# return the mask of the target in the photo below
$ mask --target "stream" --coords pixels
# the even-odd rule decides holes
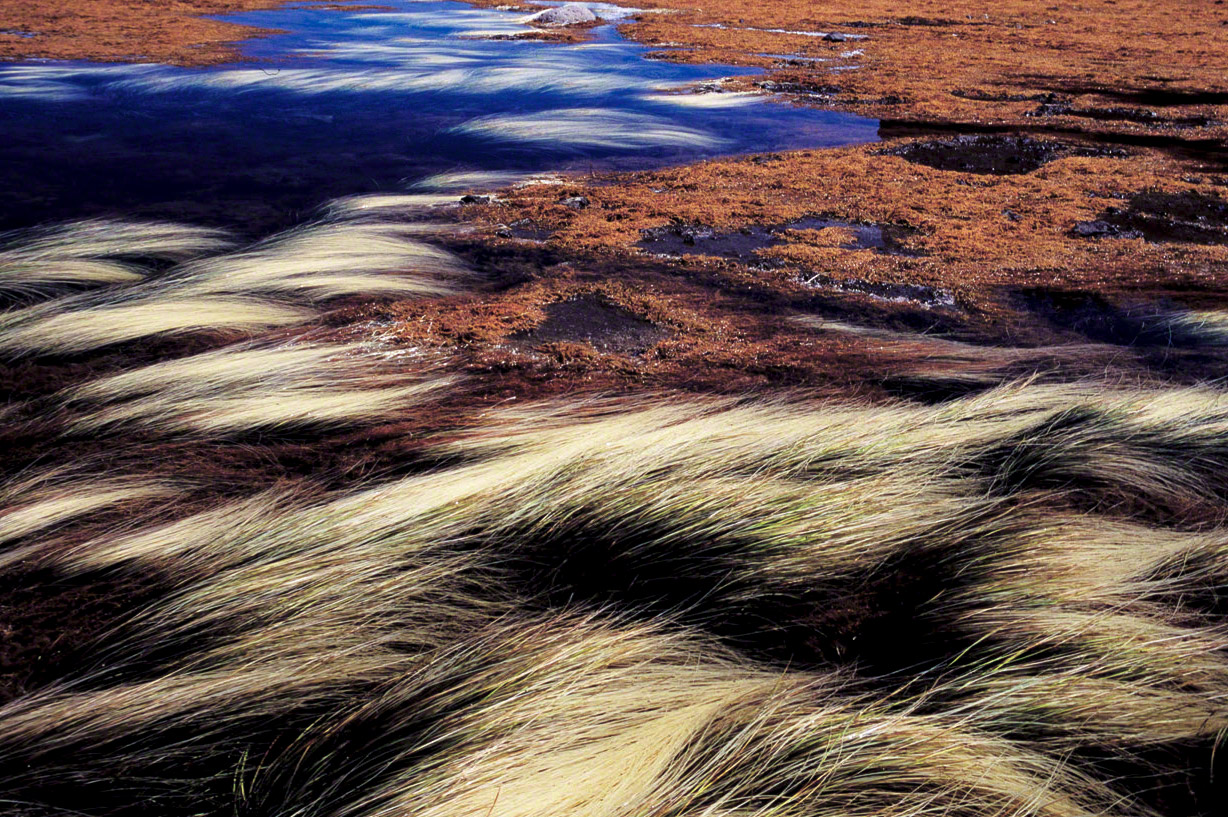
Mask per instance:
[[[685,65],[644,58],[651,49],[622,38],[615,24],[627,11],[590,3],[607,21],[582,45],[507,38],[529,31],[522,13],[476,8],[459,2],[380,0],[393,10],[341,10],[296,6],[219,18],[282,32],[241,44],[246,61],[203,69],[141,63],[33,61],[0,65],[0,230],[97,215],[176,219],[260,233],[297,223],[327,200],[352,194],[404,191],[437,174],[633,169],[685,163],[711,156],[856,144],[877,139],[878,121],[784,102],[764,95],[719,92],[721,78],[758,73],[755,69],[723,65]]]

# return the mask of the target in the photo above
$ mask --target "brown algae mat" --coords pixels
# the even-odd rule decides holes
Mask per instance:
[[[754,0],[647,0],[634,5],[648,11],[622,30],[633,39],[658,49],[657,58],[680,61],[729,63],[769,69],[769,76],[758,81],[770,87],[882,119],[987,126],[1026,126],[1085,132],[1175,136],[1184,139],[1223,138],[1228,120],[1228,5],[1212,0],[1191,3],[1178,0],[1113,0],[1068,4],[1008,0],[990,5],[964,0],[930,0],[903,5],[893,0],[814,2],[795,0],[765,3]],[[506,6],[498,0],[477,0],[481,5]]]
[[[690,2],[638,4],[648,11],[621,31],[658,49],[654,58],[755,66],[768,73],[696,89],[704,93],[759,89],[785,104],[816,104],[883,118],[880,145],[735,157],[653,172],[568,178],[563,185],[524,185],[462,213],[510,251],[531,243],[605,282],[610,264],[631,275],[661,274],[723,295],[694,305],[701,313],[738,300],[763,307],[759,330],[809,347],[816,339],[797,336],[797,321],[831,320],[933,332],[1003,347],[1085,343],[1181,345],[1142,326],[1163,313],[1212,311],[1224,303],[1228,232],[1228,171],[1222,147],[1228,100],[1228,10],[1217,4],[1098,3],[1067,7],[1021,4],[923,3],[901,14],[898,4]],[[790,365],[782,351],[759,348],[732,367]],[[718,345],[727,354],[748,334],[728,331]],[[846,334],[844,341],[878,354],[885,346]],[[1167,366],[1198,378],[1215,370]],[[660,348],[692,341],[684,332]]]
[[[138,0],[25,0],[0,4],[0,61],[32,58],[156,62],[189,66],[203,66],[231,62],[241,58],[234,42],[268,33],[260,28],[207,19],[204,15],[221,15],[286,6],[285,0],[168,0],[157,2]],[[326,5],[353,8],[362,6],[344,0]]]

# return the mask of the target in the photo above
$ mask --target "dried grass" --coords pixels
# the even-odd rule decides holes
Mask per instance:
[[[1155,807],[1155,774],[1197,789],[1228,723],[1228,400],[1213,387],[1155,389],[1024,381],[943,403],[637,397],[558,401],[490,412],[415,449],[429,465],[356,482],[293,479],[258,490],[215,485],[216,507],[175,507],[177,484],[96,464],[20,475],[3,490],[1,577],[50,576],[69,584],[135,576],[152,588],[48,678],[0,707],[0,798],[17,817],[92,814],[494,817],[652,815],[891,817],[1194,817],[1195,811]],[[451,381],[350,345],[266,340],[139,366],[81,382],[44,400],[70,432],[150,454],[233,435],[390,422],[459,397]],[[168,305],[218,303],[278,308],[303,312],[359,279],[391,277],[401,255],[426,260],[418,294],[429,294],[451,264],[385,226],[353,223],[179,266],[114,302],[86,292],[10,314],[1,335],[9,350],[73,349],[236,321]],[[114,520],[139,503],[163,503],[158,512]]]
[[[111,434],[138,428],[163,434],[221,435],[275,430],[336,427],[383,420],[403,408],[422,402],[438,390],[456,382],[452,377],[406,383],[357,344],[309,344],[263,348],[230,347],[131,370],[76,386],[63,395],[64,403],[83,406],[85,411],[68,422],[68,431],[81,435]]]
[[[75,222],[10,236],[0,254],[0,300],[23,301],[45,298],[73,290],[135,283],[147,277],[147,263],[161,261],[183,261],[200,255],[222,251],[230,244],[223,233],[209,229],[165,223],[133,223],[110,220],[94,220]]]
[[[444,252],[414,239],[430,229],[423,225],[408,225],[341,219],[294,230],[245,248],[183,262],[148,280],[113,291],[80,293],[0,315],[0,353],[10,357],[79,353],[110,345],[159,336],[205,333],[249,333],[310,321],[326,301],[348,296],[431,297],[449,293],[466,274],[457,261]],[[84,249],[94,246],[98,241],[86,230],[82,239]]]

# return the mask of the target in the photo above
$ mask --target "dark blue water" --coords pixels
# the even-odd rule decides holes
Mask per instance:
[[[715,155],[858,143],[877,138],[875,120],[793,106],[754,95],[681,92],[697,83],[749,72],[732,66],[688,66],[644,59],[647,48],[622,40],[613,24],[595,30],[595,41],[578,45],[495,39],[525,31],[520,14],[476,9],[460,3],[380,0],[396,10],[342,12],[301,7],[234,15],[230,20],[288,32],[243,44],[252,61],[202,70],[151,64],[121,65],[61,62],[30,62],[0,66],[0,229],[56,219],[104,214],[171,217],[262,231],[294,222],[328,199],[356,193],[401,190],[428,176],[444,172],[630,168],[677,163]]]

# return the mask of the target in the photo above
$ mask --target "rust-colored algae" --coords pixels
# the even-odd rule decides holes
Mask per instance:
[[[917,257],[842,249],[839,230],[804,231],[742,263],[712,262],[731,274],[753,274],[760,284],[784,292],[798,292],[807,276],[916,284],[947,289],[961,306],[988,315],[1000,315],[1004,290],[1039,286],[1141,293],[1175,290],[1208,294],[1222,293],[1228,250],[1223,244],[1154,243],[1135,237],[1084,237],[1075,231],[1078,224],[1097,220],[1107,210],[1124,207],[1132,195],[1142,190],[1196,193],[1217,201],[1223,192],[1219,177],[1191,177],[1176,160],[1155,149],[1133,148],[1127,156],[1064,157],[1028,174],[994,176],[934,169],[885,152],[881,145],[836,150],[793,153],[764,161],[755,158],[711,161],[683,168],[627,175],[566,187],[528,186],[509,191],[505,207],[487,207],[470,215],[487,223],[526,219],[556,227],[550,244],[565,252],[593,252],[630,259],[642,256],[641,231],[673,222],[734,230],[749,225],[782,225],[811,215],[831,216],[856,223],[905,225],[916,230],[905,241]],[[561,200],[580,194],[593,203],[583,210],[568,209]]]
[[[285,6],[285,0],[163,0],[157,3],[138,0],[23,0],[19,3],[0,4],[0,61],[36,58],[134,62],[158,62],[188,66],[206,66],[242,59],[234,42],[266,34],[264,29],[207,19],[204,15],[220,15]],[[352,3],[333,3],[332,8],[358,8]]]
[[[802,92],[819,92],[825,103],[874,117],[911,122],[1041,128],[1086,132],[1167,136],[1184,140],[1225,137],[1228,126],[1228,5],[1214,0],[1102,0],[1070,4],[1011,0],[990,4],[960,0],[926,0],[902,4],[896,0],[836,0],[817,4],[808,0],[645,0],[634,5],[649,11],[621,29],[632,39],[661,49],[656,56],[674,61],[731,63],[770,69],[769,81]],[[496,0],[479,0],[480,5],[503,5]]]
[[[1124,376],[1201,377],[1206,361],[1173,367],[1181,352],[1139,350],[1100,324],[1112,319],[1047,315],[1044,304],[1097,302],[1103,309],[1165,313],[1223,305],[1228,264],[1228,225],[1215,220],[1228,195],[1222,140],[1228,105],[1228,5],[1118,1],[1058,7],[1034,3],[921,2],[760,3],[738,0],[647,0],[623,33],[658,49],[657,58],[728,63],[769,69],[725,86],[776,92],[778,104],[816,104],[887,118],[879,145],[720,159],[651,172],[569,178],[562,184],[530,184],[505,191],[491,203],[462,206],[457,217],[480,228],[478,239],[461,248],[491,280],[476,292],[430,302],[358,306],[334,315],[329,332],[368,335],[439,354],[481,377],[478,403],[534,394],[638,386],[730,391],[779,387],[880,392],[884,383],[920,370],[963,377],[1027,373],[1029,366],[1072,378],[1111,368]],[[593,296],[661,329],[662,339],[642,349],[598,348],[581,337],[532,340],[550,305]],[[706,255],[702,239],[682,257],[658,257],[644,235],[659,230],[770,231],[771,241],[736,258]],[[891,247],[857,248],[859,224],[893,230]],[[273,4],[219,2],[165,5],[180,14]],[[1153,218],[1156,203],[1184,202],[1183,224]],[[24,28],[54,5],[35,3],[3,25]],[[1015,350],[1075,343],[1079,356]],[[136,4],[95,2],[77,7],[104,15]],[[580,28],[529,35],[571,40],[588,35]],[[473,4],[529,11],[536,7],[477,0]],[[796,222],[817,216],[837,223],[813,229]]]
[[[883,321],[935,327],[999,345],[1078,342],[1087,338],[1039,315],[1027,293],[1052,291],[1159,309],[1222,306],[1228,265],[1224,137],[1228,106],[1228,5],[1108,2],[1061,6],[1016,2],[986,5],[966,2],[885,3],[753,3],[741,0],[650,0],[623,33],[658,49],[655,58],[768,68],[768,76],[743,78],[725,88],[773,90],[783,102],[833,107],[884,119],[881,145],[716,160],[662,171],[570,180],[569,187],[534,185],[508,190],[499,207],[467,208],[464,216],[508,236],[506,225],[525,223],[553,231],[547,246],[561,257],[630,268],[655,264],[700,285],[797,311]],[[848,228],[780,231],[771,245],[737,258],[705,256],[703,239],[684,258],[653,260],[644,231],[777,230],[816,215],[845,223],[899,227],[903,253],[850,249]],[[1175,202],[1188,211],[1167,222],[1161,209]],[[880,353],[885,344],[847,338],[845,342]],[[930,303],[892,303],[917,293],[925,293]],[[580,195],[591,203],[581,210],[563,204]],[[848,375],[848,360],[827,368]],[[1150,200],[1151,212],[1134,212]]]

